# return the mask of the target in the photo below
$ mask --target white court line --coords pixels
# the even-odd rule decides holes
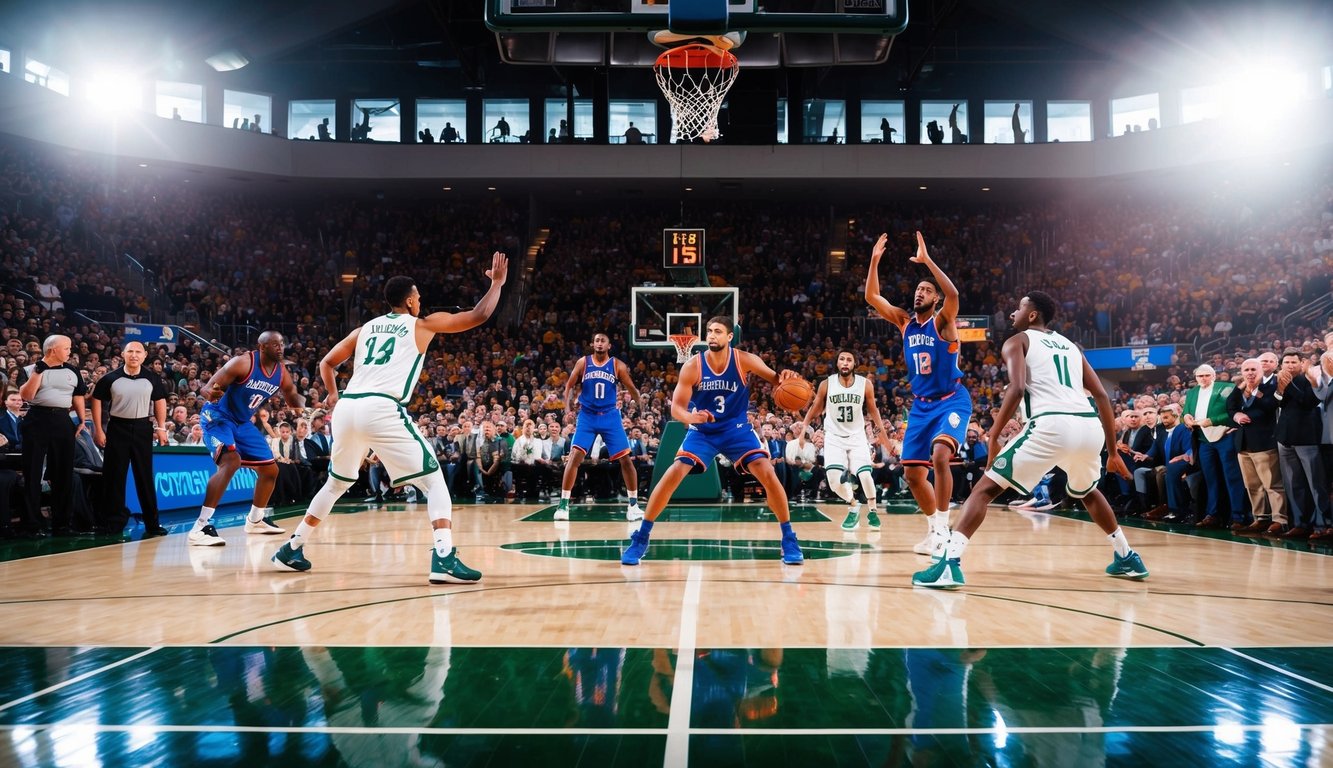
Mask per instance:
[[[135,661],[159,650],[162,646],[154,646],[141,652],[74,677],[7,703],[0,705],[0,712],[81,681],[130,662]]]
[[[1280,667],[1229,647],[1224,647],[1220,649],[1293,679],[1333,694],[1333,687],[1284,669]]]
[[[673,682],[663,766],[686,766],[688,759],[693,681],[698,617],[703,566],[696,563],[690,567],[682,602],[676,666]]]

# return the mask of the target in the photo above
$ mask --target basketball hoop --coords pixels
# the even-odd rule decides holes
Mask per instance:
[[[668,337],[675,347],[677,352],[677,362],[682,364],[689,360],[693,353],[691,348],[699,341],[699,337],[691,333],[689,334],[673,334]]]
[[[653,67],[657,82],[670,105],[673,123],[673,140],[686,141],[701,137],[708,141],[718,138],[718,112],[739,71],[738,61],[733,53],[717,46],[694,43],[669,49],[659,55]]]

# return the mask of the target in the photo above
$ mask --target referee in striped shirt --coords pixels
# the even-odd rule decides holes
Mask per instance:
[[[69,536],[75,533],[72,501],[76,433],[83,428],[87,388],[78,370],[68,362],[72,346],[69,336],[54,334],[44,339],[42,358],[28,368],[28,379],[18,391],[31,407],[21,423],[27,507],[27,527],[29,534],[36,536],[56,535]],[[51,488],[51,516],[49,529],[41,514],[43,466]],[[80,529],[87,524],[77,521]]]
[[[166,393],[160,377],[143,367],[147,352],[141,342],[131,340],[123,347],[124,366],[103,376],[94,386],[92,397],[93,438],[96,444],[106,448],[103,466],[104,491],[100,496],[102,509],[98,510],[99,526],[104,533],[120,534],[129,520],[125,504],[127,468],[133,472],[145,529],[144,538],[167,535],[168,531],[160,525],[152,463],[152,444],[155,437],[163,446],[169,442],[166,430]],[[104,432],[102,424],[102,407],[105,402],[110,415]]]

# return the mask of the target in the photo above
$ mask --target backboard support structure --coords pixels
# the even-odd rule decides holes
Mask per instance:
[[[734,287],[695,287],[633,286],[631,290],[631,314],[629,331],[627,338],[632,348],[649,350],[654,349],[666,350],[676,353],[669,336],[691,332],[700,338],[694,346],[695,353],[706,348],[704,323],[714,316],[722,316],[731,318],[735,344],[741,339],[739,289]]]
[[[647,33],[665,29],[686,34],[740,32],[749,34],[739,56],[742,68],[813,67],[873,65],[887,61],[894,36],[904,31],[908,22],[908,0],[818,0],[783,2],[778,10],[767,10],[775,3],[761,3],[756,0],[714,0],[726,3],[725,28],[714,24],[719,15],[673,14],[667,0],[602,0],[594,4],[583,0],[486,0],[485,23],[496,35],[501,58],[509,64],[633,67],[651,67],[663,49],[650,41]]]

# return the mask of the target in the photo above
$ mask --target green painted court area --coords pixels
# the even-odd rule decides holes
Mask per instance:
[[[776,522],[775,516],[765,506],[753,504],[701,504],[697,505],[669,505],[658,518],[658,522],[721,522],[725,523]],[[595,522],[624,521],[626,506],[622,504],[594,503],[590,504],[570,504],[570,522]],[[791,521],[795,523],[827,522],[829,518],[812,505],[793,504],[790,508]],[[549,506],[538,510],[522,518],[520,522],[552,522],[556,506]]]
[[[694,561],[751,560],[781,560],[777,536],[770,540],[732,539],[654,539],[644,559],[657,561],[678,560]],[[501,548],[539,556],[611,561],[619,561],[628,539],[590,539],[586,540],[519,542],[501,545]],[[819,560],[846,556],[862,551],[876,551],[874,546],[849,542],[803,540],[801,546],[807,560]]]
[[[10,737],[0,758],[4,765],[377,766],[642,766],[662,764],[670,739],[686,739],[690,766],[762,765],[1225,766],[1301,766],[1311,764],[1310,742],[1327,737],[1312,730],[1333,721],[1333,681],[1323,648],[993,648],[697,649],[687,674],[674,650],[645,648],[431,647],[289,647],[209,646],[152,648],[0,648],[0,725]],[[688,720],[669,716],[682,684],[690,685]]]

